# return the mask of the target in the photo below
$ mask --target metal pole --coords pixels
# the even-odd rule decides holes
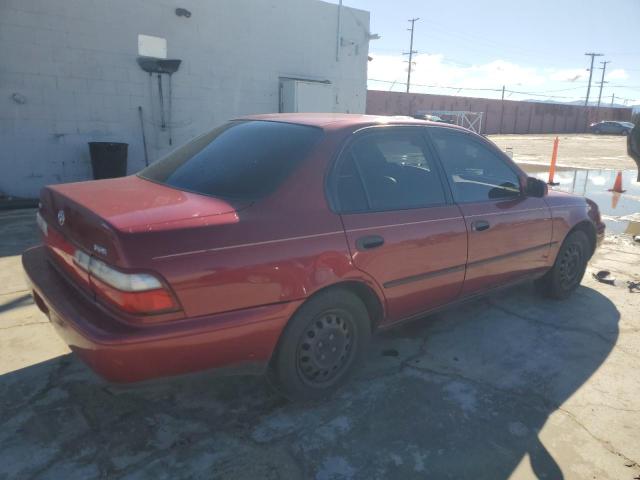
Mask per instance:
[[[169,145],[172,145],[172,73],[169,73],[168,76],[168,114],[168,125],[169,141]]]
[[[165,130],[166,126],[164,114],[164,100],[162,84],[162,77],[160,73],[158,73],[157,76],[158,81],[158,85],[160,104],[161,127],[162,130]]]
[[[614,105],[615,94],[613,92],[611,102],[611,107],[615,106]]]
[[[336,44],[336,61],[339,61],[340,52],[341,34],[341,18],[342,12],[343,0],[339,0],[338,11],[337,25]]]
[[[414,18],[408,20],[411,24],[411,28],[409,29],[411,33],[410,38],[410,48],[408,54],[409,55],[408,68],[408,74],[407,79],[406,92],[409,93],[410,89],[411,74],[412,64],[412,58],[413,54],[418,52],[413,50],[413,45],[415,22],[419,20],[419,18]]]
[[[601,77],[599,93],[597,107],[598,108],[600,107],[602,92],[602,91],[605,81],[604,82],[606,67],[608,63],[611,63],[611,61],[602,61],[604,62],[600,62],[603,66],[602,68],[601,66],[602,73],[602,77]]]
[[[590,170],[587,170],[586,172],[582,196],[586,195],[587,186],[588,184],[589,174]]]
[[[594,59],[595,56],[603,56],[603,54],[597,53],[585,53],[586,56],[590,56],[591,60],[589,72],[590,73],[589,77],[587,93],[584,106],[587,106],[588,104],[590,93],[593,69]]]
[[[142,106],[138,106],[139,117],[141,128],[143,144],[144,151],[145,165],[148,166],[149,164],[147,145],[145,131],[144,129],[143,112]]]

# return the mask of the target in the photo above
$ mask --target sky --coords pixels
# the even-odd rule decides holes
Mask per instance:
[[[344,5],[370,11],[370,32],[382,38],[370,41],[369,89],[406,91],[407,57],[401,54],[409,50],[409,18],[420,17],[415,24],[414,43],[414,65],[412,70],[411,91],[419,93],[436,93],[499,98],[503,84],[507,91],[504,98],[566,101],[585,100],[591,59],[584,52],[604,53],[595,59],[590,101],[597,101],[602,71],[600,61],[608,61],[602,94],[603,104],[609,104],[614,93],[617,104],[640,105],[640,0],[532,0],[524,2],[515,0],[344,0]]]

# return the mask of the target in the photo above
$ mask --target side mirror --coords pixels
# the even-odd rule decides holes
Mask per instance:
[[[527,177],[526,196],[541,198],[548,194],[548,187],[546,183],[542,180],[531,177]]]

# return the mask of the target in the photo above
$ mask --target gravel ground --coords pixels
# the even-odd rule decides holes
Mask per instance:
[[[558,165],[593,169],[604,168],[617,170],[636,169],[636,164],[626,153],[626,137],[588,134],[559,134]],[[549,164],[551,157],[555,135],[549,134],[539,134],[535,135],[492,135],[488,137],[502,149],[513,148],[513,157],[516,162]]]

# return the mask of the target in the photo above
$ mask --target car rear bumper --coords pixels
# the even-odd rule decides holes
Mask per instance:
[[[36,304],[49,318],[56,331],[75,353],[96,372],[109,381],[120,383],[134,382],[223,367],[239,367],[248,364],[266,367],[283,328],[302,301],[258,307],[208,316],[181,320],[152,326],[134,326],[124,322],[70,285],[50,263],[44,245],[27,250],[22,257],[23,266],[29,280]]]

